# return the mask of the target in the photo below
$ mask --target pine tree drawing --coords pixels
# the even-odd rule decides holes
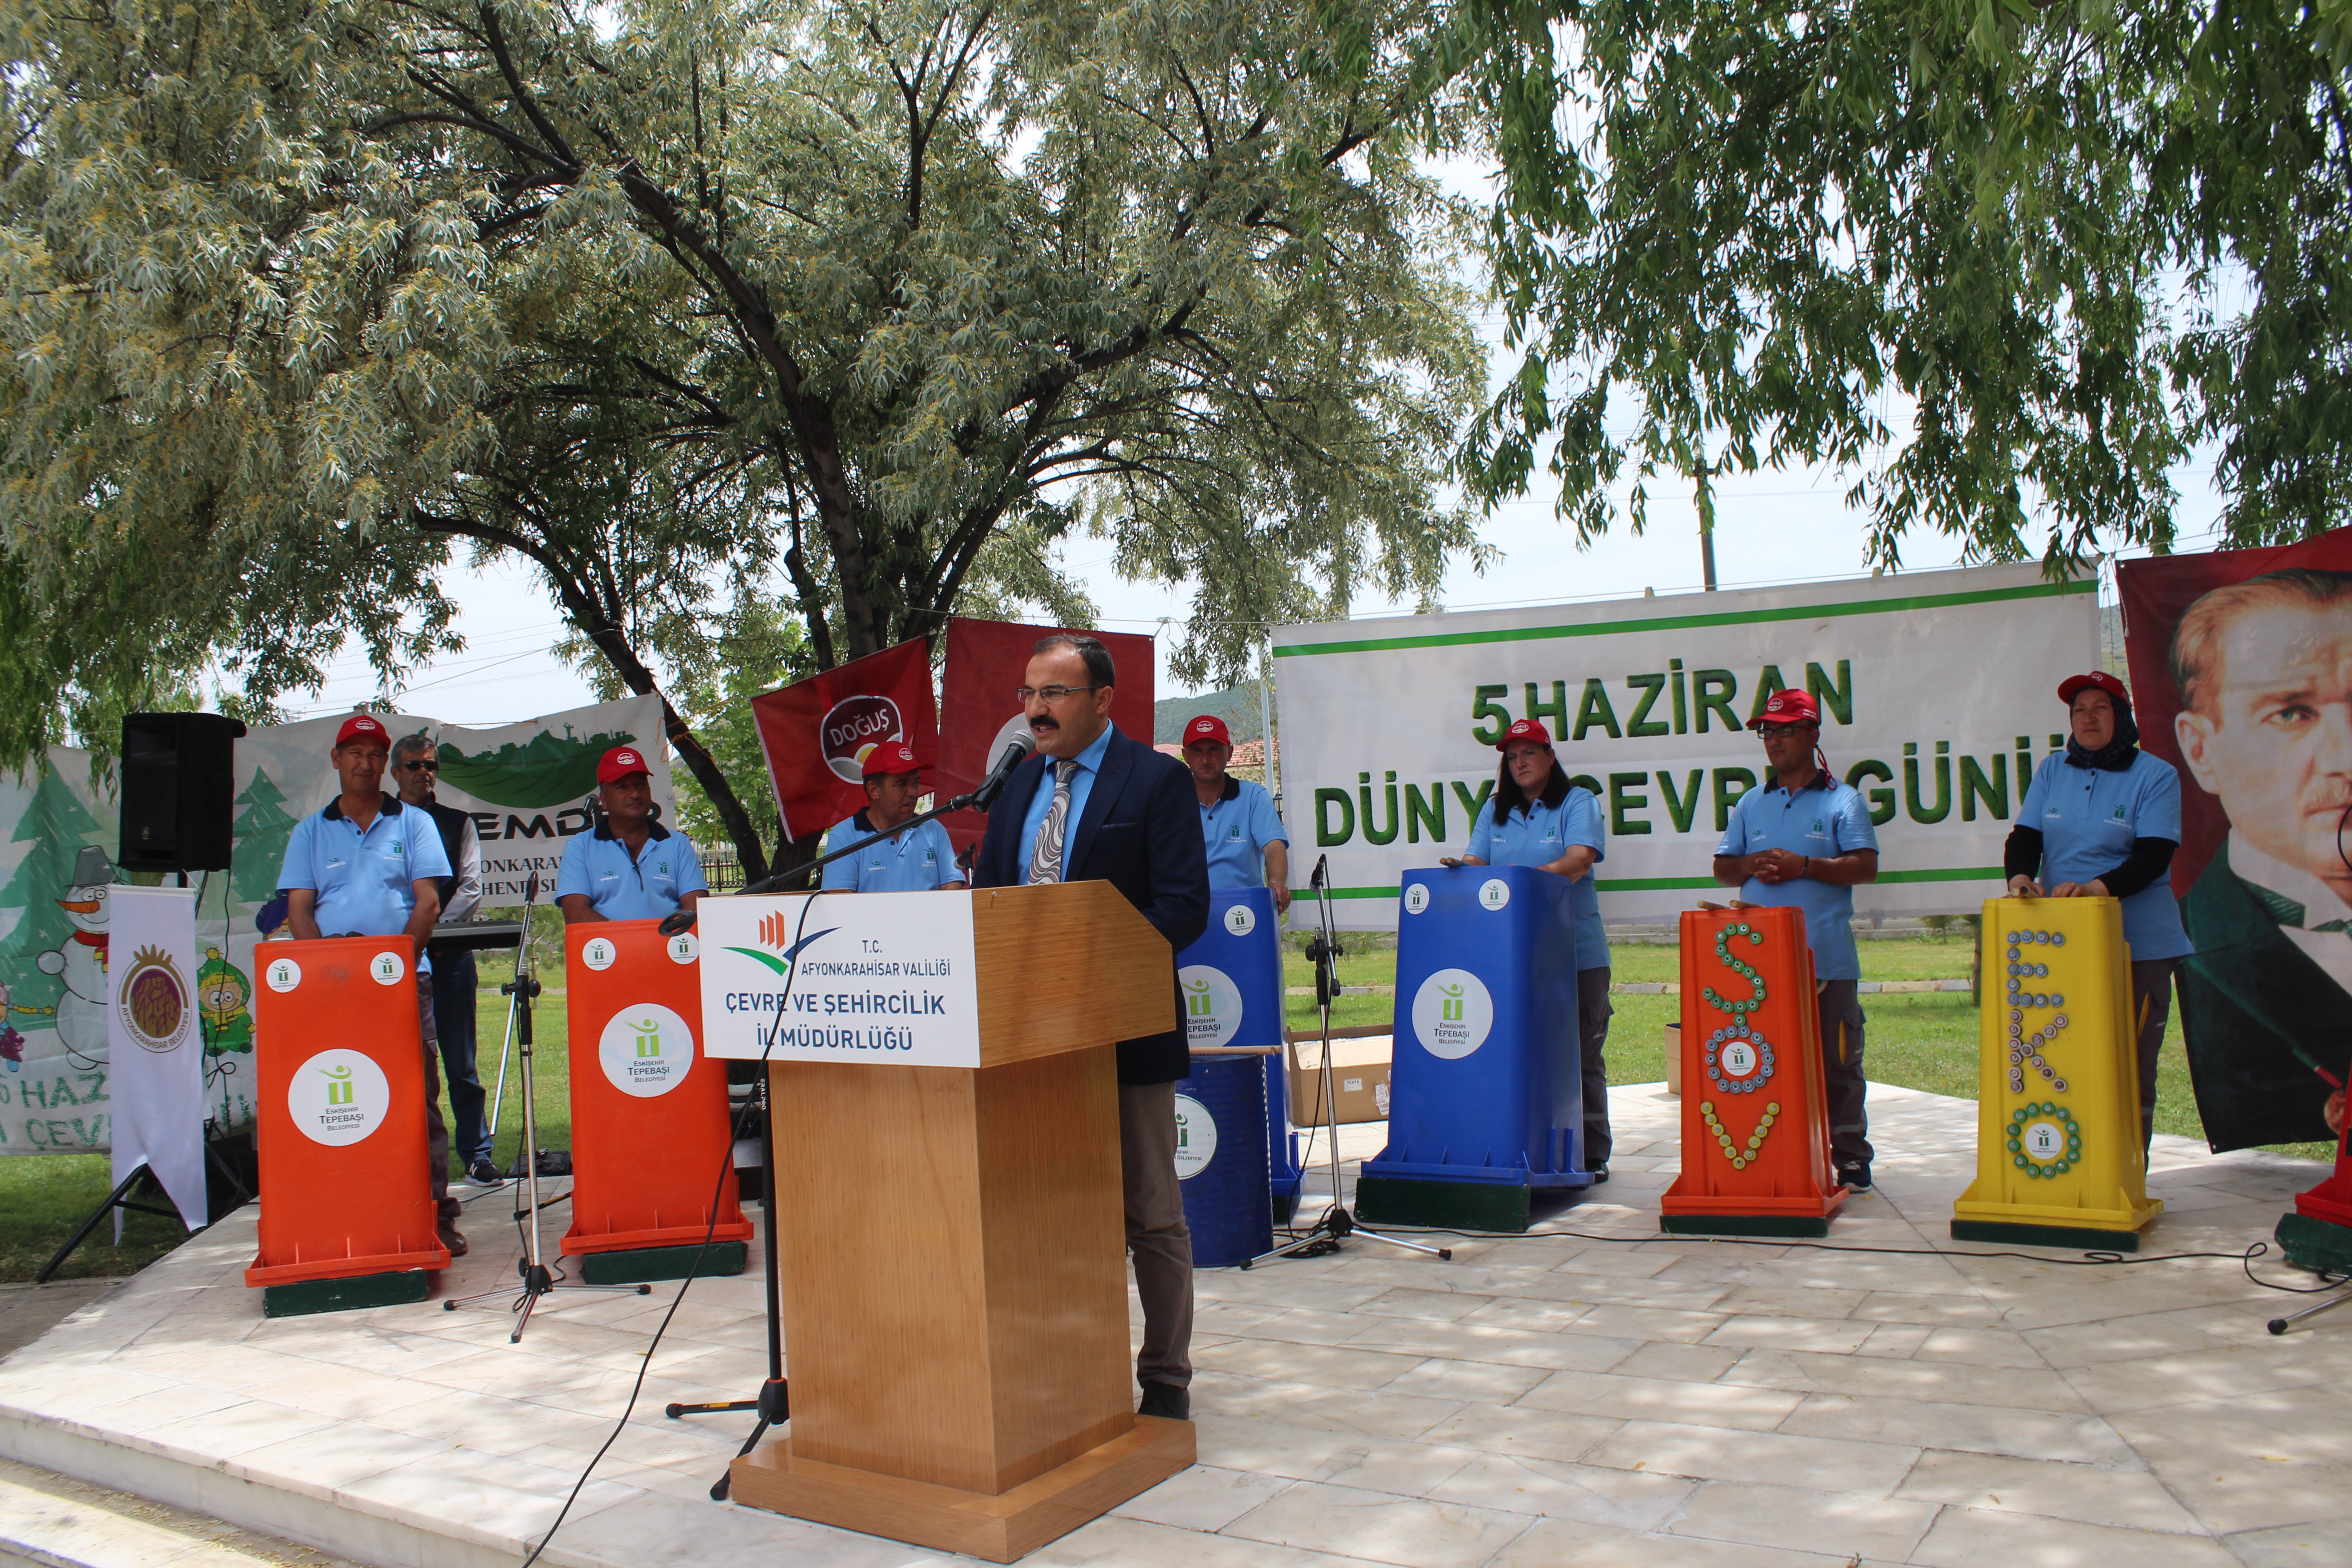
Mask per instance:
[[[16,1008],[53,1006],[62,986],[58,977],[41,973],[34,961],[40,953],[55,950],[69,939],[74,927],[57,903],[71,884],[76,859],[83,847],[104,837],[106,831],[55,769],[42,771],[31,798],[17,823],[10,842],[33,845],[0,892],[0,909],[21,910],[19,921],[0,947],[0,977]],[[35,1017],[33,1026],[46,1026],[47,1019]]]
[[[263,769],[257,768],[251,783],[235,803],[247,808],[235,822],[234,867],[230,881],[235,896],[247,905],[260,905],[274,897],[289,839],[298,821],[280,809],[286,797]]]

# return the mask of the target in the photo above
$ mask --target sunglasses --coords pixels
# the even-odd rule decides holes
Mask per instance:
[[[436,760],[416,759],[400,764],[404,770],[414,772],[420,771],[437,773],[440,767]]]

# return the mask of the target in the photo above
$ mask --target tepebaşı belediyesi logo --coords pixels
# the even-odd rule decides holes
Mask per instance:
[[[887,697],[864,693],[837,701],[825,714],[819,724],[820,751],[832,773],[848,784],[862,783],[865,756],[877,744],[905,738],[903,721],[896,702]]]

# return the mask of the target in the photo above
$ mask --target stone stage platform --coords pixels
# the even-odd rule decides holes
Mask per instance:
[[[1459,1240],[1451,1264],[1359,1239],[1340,1255],[1201,1275],[1194,1397],[1202,1464],[1033,1556],[1032,1563],[1225,1568],[1389,1563],[1418,1568],[1838,1568],[1882,1563],[1943,1568],[2346,1568],[2352,1554],[2352,1306],[2276,1340],[2263,1323],[2303,1302],[2249,1285],[2234,1258],[2075,1268],[2055,1251],[2025,1258],[1863,1255],[1656,1237],[1656,1200],[1676,1168],[1675,1101],[1653,1085],[1614,1090],[1615,1180],[1526,1237]],[[381,1565],[511,1565],[529,1551],[614,1423],[674,1284],[650,1296],[566,1296],[512,1347],[503,1310],[441,1310],[440,1300],[511,1279],[515,1252],[503,1193],[472,1205],[472,1252],[425,1303],[269,1321],[238,1276],[253,1252],[253,1211],[243,1210],[0,1363],[0,1454]],[[919,1550],[707,1500],[751,1417],[665,1420],[664,1403],[748,1394],[762,1369],[758,1276],[696,1282],[652,1365],[637,1409],[542,1561],[622,1568],[715,1563],[897,1568],[945,1560]],[[1950,1204],[1970,1176],[1971,1103],[1882,1087],[1872,1095],[1880,1186],[1832,1226],[1833,1245],[1946,1249]],[[2144,1252],[2230,1252],[2264,1237],[2318,1166],[2160,1138],[2151,1189],[2168,1203]],[[1350,1161],[1378,1149],[1378,1126],[1342,1130]]]

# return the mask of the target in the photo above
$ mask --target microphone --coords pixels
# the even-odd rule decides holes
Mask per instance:
[[[695,910],[688,908],[681,908],[662,920],[657,929],[659,934],[665,937],[674,936],[694,929],[697,918]]]
[[[1033,734],[1024,730],[1014,731],[1007,737],[1007,744],[989,774],[966,798],[972,808],[986,810],[1002,791],[1011,775],[1036,749],[1036,742]]]
[[[1318,862],[1310,877],[1310,890],[1319,890],[1325,889],[1328,867],[1328,855],[1318,856]]]

